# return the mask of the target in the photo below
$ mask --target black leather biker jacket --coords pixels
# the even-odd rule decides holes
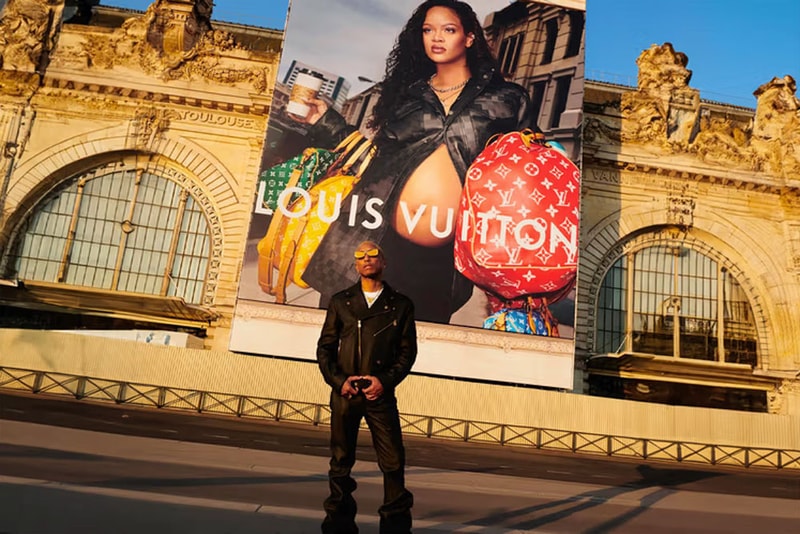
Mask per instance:
[[[416,329],[413,303],[405,296],[395,291],[385,282],[382,292],[372,306],[368,307],[359,282],[345,290],[334,295],[331,299],[318,343],[317,352],[318,364],[327,383],[339,394],[348,376],[375,375],[381,382],[387,395],[392,395],[395,388],[409,373],[417,355]]]

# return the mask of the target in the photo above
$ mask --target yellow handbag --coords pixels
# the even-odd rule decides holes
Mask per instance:
[[[303,195],[293,201],[283,210],[279,209],[275,211],[266,234],[257,247],[259,253],[258,274],[259,284],[263,291],[276,297],[276,303],[286,303],[286,286],[292,283],[302,288],[309,288],[308,284],[302,279],[302,275],[330,225],[330,220],[368,166],[374,153],[374,145],[358,132],[353,132],[335,150],[343,154],[330,168],[327,176],[323,178]],[[296,186],[290,182],[286,188]],[[275,278],[274,268],[278,271]]]

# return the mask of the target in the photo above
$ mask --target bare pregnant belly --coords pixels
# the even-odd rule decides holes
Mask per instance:
[[[393,227],[399,235],[421,246],[432,247],[444,245],[453,239],[457,209],[459,203],[462,186],[456,170],[445,145],[441,145],[417,167],[408,180],[401,192],[392,220]]]

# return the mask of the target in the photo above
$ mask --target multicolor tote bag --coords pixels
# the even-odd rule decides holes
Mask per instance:
[[[276,209],[279,196],[287,187],[291,183],[300,188],[307,190],[313,186],[327,171],[330,165],[334,163],[339,156],[336,152],[317,148],[307,148],[300,154],[266,170],[259,176],[260,205],[270,213]]]

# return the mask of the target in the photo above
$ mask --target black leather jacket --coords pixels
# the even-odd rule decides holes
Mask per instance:
[[[353,282],[357,279],[350,254],[362,241],[369,240],[381,244],[398,198],[409,176],[436,148],[445,142],[454,165],[463,184],[468,167],[495,134],[528,128],[538,130],[533,122],[528,94],[521,86],[505,81],[490,68],[471,78],[446,116],[441,102],[423,79],[410,86],[407,99],[398,106],[394,115],[376,140],[380,149],[351,195],[358,195],[357,214],[351,218],[351,201],[343,201],[340,216],[330,227],[303,275],[303,279],[318,291],[330,294],[337,284]],[[315,147],[333,147],[355,129],[331,108],[308,132]],[[453,269],[453,285],[449,290],[454,310],[464,304],[471,294],[472,284]],[[372,230],[360,223],[375,220],[366,210],[366,201],[371,198],[380,198],[384,203],[381,209],[384,223]],[[395,257],[387,250],[387,256],[395,262],[403,260]]]
[[[413,303],[405,296],[395,291],[385,281],[383,290],[372,306],[368,307],[359,282],[351,287],[336,294],[331,299],[318,343],[317,354],[318,363],[326,382],[339,394],[347,377],[357,375],[375,375],[381,382],[387,395],[392,395],[395,388],[409,373],[417,355],[417,345]]]

